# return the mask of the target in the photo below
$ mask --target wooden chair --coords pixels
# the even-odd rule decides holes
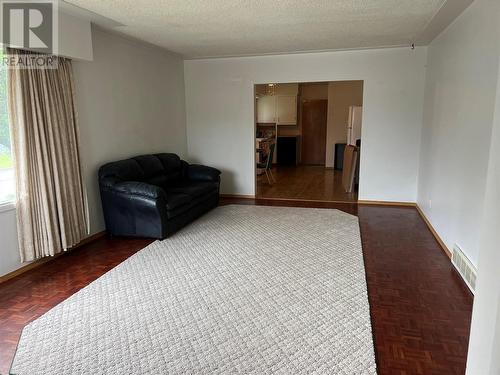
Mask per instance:
[[[269,152],[267,156],[267,159],[265,163],[259,163],[257,164],[257,168],[262,169],[264,169],[268,182],[271,186],[276,181],[272,172],[271,167],[272,169],[272,164],[275,146],[275,143],[271,143],[269,146]]]

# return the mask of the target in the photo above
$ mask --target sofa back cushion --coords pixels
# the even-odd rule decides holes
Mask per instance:
[[[144,176],[142,181],[153,185],[160,186],[164,186],[166,182],[165,170],[160,160],[154,155],[143,155],[132,158],[141,166]]]
[[[99,169],[99,180],[101,184],[107,185],[111,185],[117,182],[126,181],[142,181],[144,177],[142,169],[138,163],[133,159],[127,159],[106,164]]]
[[[164,172],[166,177],[166,184],[174,182],[183,179],[183,169],[182,162],[178,155],[170,153],[163,153],[161,154],[157,154],[155,155],[161,162],[164,168]]]
[[[169,183],[173,184],[176,181],[182,179],[183,174],[182,170],[183,166],[179,157],[174,154],[158,154],[154,155],[143,155],[128,159],[109,163],[101,167],[99,171],[99,179],[101,186],[109,186],[119,182],[132,181],[144,182],[165,188]]]

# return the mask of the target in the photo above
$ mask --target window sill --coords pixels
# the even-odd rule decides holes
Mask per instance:
[[[2,212],[11,211],[16,209],[16,206],[14,202],[7,202],[3,203],[0,203],[0,213]]]

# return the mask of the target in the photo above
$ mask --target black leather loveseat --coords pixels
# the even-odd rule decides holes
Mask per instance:
[[[214,168],[200,165],[191,165],[180,159],[176,154],[162,153],[164,154],[145,155],[106,164],[99,169],[99,184],[107,232],[112,235],[146,237],[163,239],[212,208],[218,205],[219,197],[220,171]]]

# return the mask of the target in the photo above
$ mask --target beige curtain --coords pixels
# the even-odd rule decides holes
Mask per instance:
[[[12,143],[16,174],[18,234],[22,261],[34,260],[46,256],[52,256],[79,243],[88,234],[88,215],[85,189],[81,172],[77,120],[74,99],[74,87],[71,61],[57,56],[58,69],[42,69],[38,68],[8,69],[8,93]],[[24,55],[29,53],[11,49],[6,52],[11,55]]]

